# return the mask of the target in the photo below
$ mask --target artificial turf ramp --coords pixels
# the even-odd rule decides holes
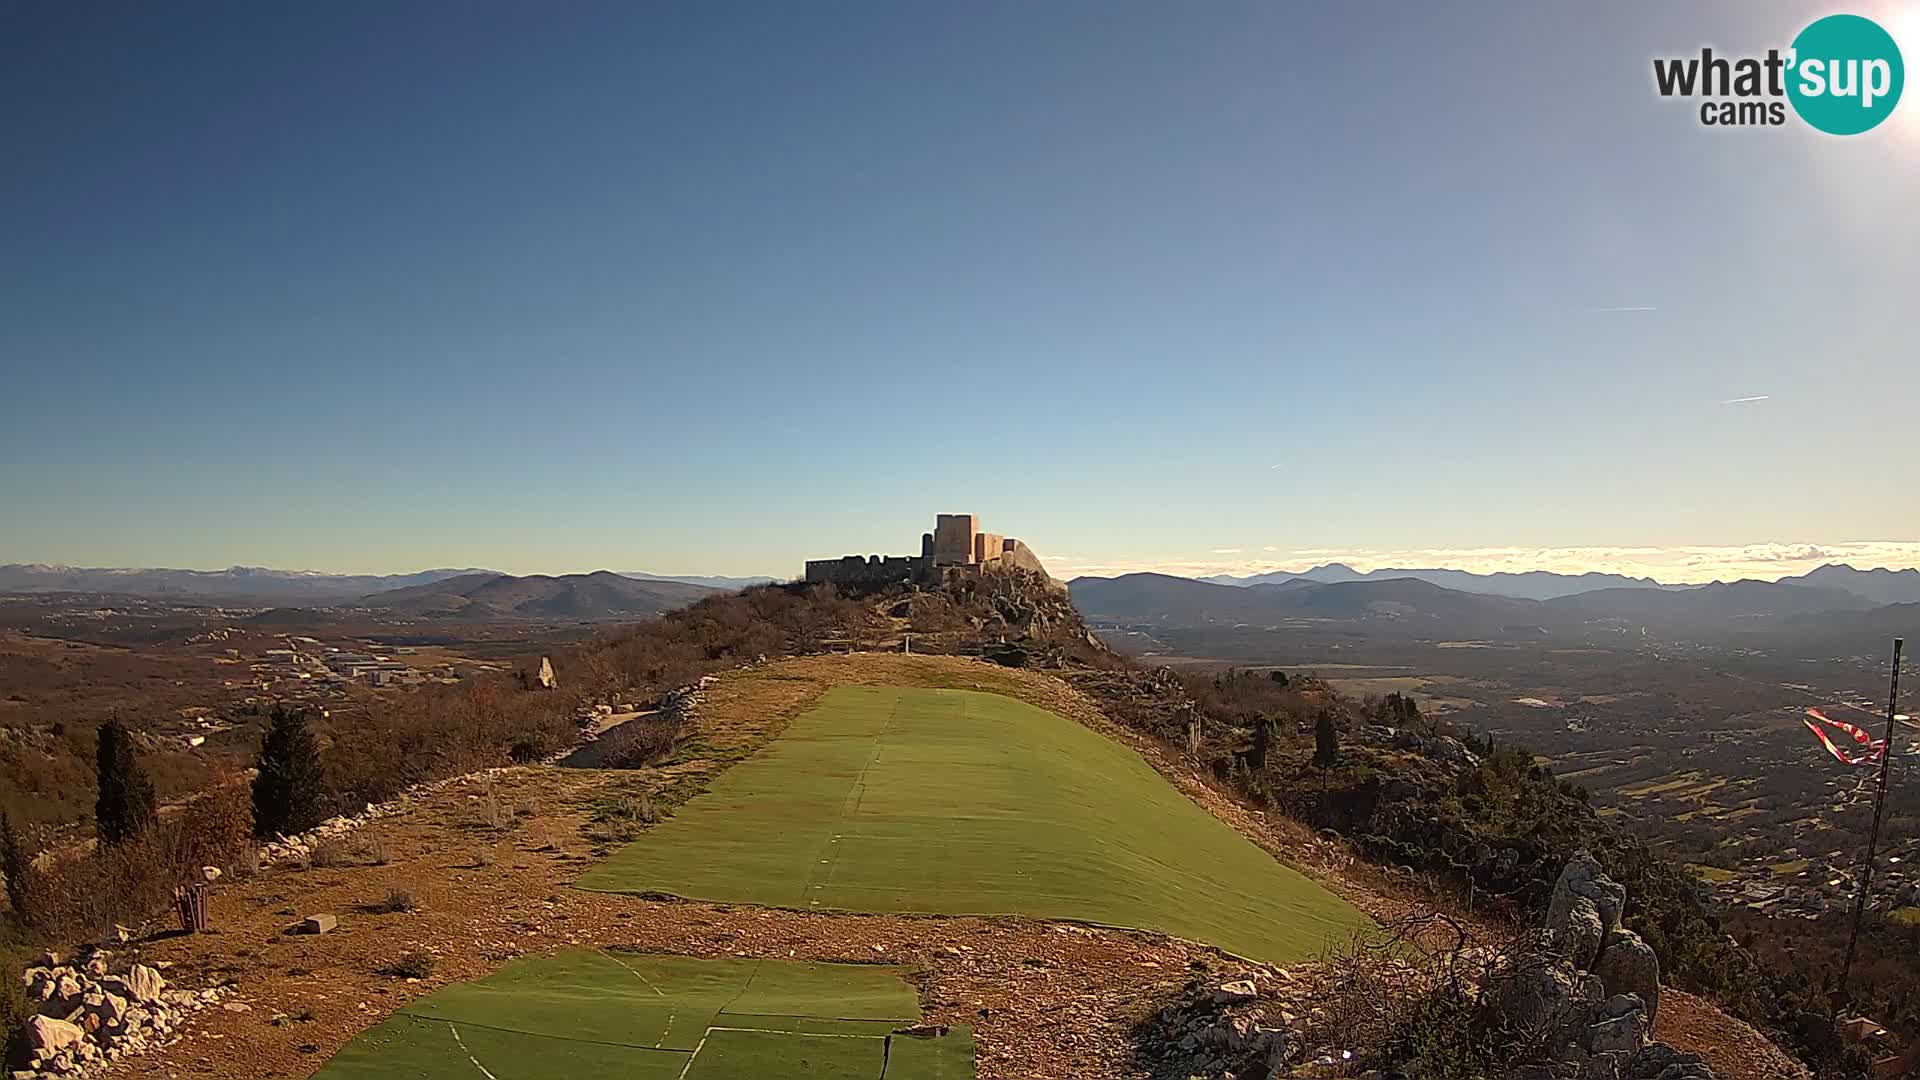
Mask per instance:
[[[1305,958],[1367,921],[1356,909],[1269,855],[1184,797],[1131,750],[1054,714],[1003,696],[969,691],[841,686],[760,753],[723,774],[713,787],[580,879],[580,888],[809,909],[989,915],[1014,914],[1156,930],[1279,964]]]
[[[893,1033],[919,1022],[918,998],[899,968],[729,958],[711,959],[578,951],[517,961],[483,980],[451,986],[417,1000],[348,1043],[317,1075],[318,1080],[567,1080],[604,1077],[628,1080],[742,1080],[749,1077],[798,1077],[837,1080],[972,1080],[973,1038],[964,1028],[933,1039]]]

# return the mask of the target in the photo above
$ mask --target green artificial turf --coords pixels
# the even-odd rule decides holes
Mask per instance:
[[[965,1028],[933,1040],[891,1034],[895,1029],[919,1023],[917,995],[900,968],[735,959],[712,960],[620,953],[572,952],[518,960],[485,979],[451,986],[414,1001],[386,1021],[357,1036],[316,1075],[321,1080],[468,1080],[490,1075],[500,1080],[568,1080],[604,1077],[626,1080],[734,1080],[747,1077],[809,1077],[824,1080],[972,1080],[973,1042]],[[896,1064],[892,1047],[911,1042]]]
[[[1011,698],[971,691],[844,687],[835,689],[758,755],[724,773],[707,791],[581,878],[580,888],[807,909],[1035,916],[1162,931],[1265,961],[1290,964],[1367,924],[1362,913],[1264,852],[1181,795],[1133,751],[1079,725]]]

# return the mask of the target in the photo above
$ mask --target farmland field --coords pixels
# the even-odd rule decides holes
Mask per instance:
[[[520,960],[477,982],[458,984],[411,1002],[386,1021],[360,1034],[317,1074],[319,1080],[432,1080],[486,1076],[538,1080],[605,1075],[647,1080],[724,1080],[752,1076],[806,1077],[831,1080],[971,1080],[973,1039],[963,1028],[935,1038],[894,1033],[919,1022],[918,998],[900,968],[738,959],[705,959],[609,952],[578,951]]]
[[[1357,910],[1274,858],[1182,796],[1133,751],[1051,713],[1009,698],[971,691],[844,687],[832,691],[760,754],[725,773],[712,788],[580,879],[581,888],[816,910],[1035,916],[1160,931],[1264,961],[1290,964],[1367,923]]]

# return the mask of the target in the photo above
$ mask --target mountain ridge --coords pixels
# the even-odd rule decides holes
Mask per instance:
[[[524,617],[585,619],[653,616],[678,608],[721,590],[682,582],[639,580],[604,570],[587,574],[522,576],[481,573],[372,594],[359,599],[351,606],[386,610],[409,615],[472,618]]]

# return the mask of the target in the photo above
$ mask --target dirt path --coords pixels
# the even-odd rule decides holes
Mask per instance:
[[[1131,1027],[1199,970],[1236,971],[1242,966],[1212,949],[1149,934],[1012,919],[817,914],[580,892],[567,886],[629,833],[595,809],[630,809],[644,796],[668,804],[771,739],[831,686],[851,683],[968,688],[1006,694],[1069,717],[1133,746],[1197,803],[1381,919],[1415,907],[1311,831],[1240,807],[1151,743],[1111,725],[1085,696],[1050,677],[959,658],[865,654],[790,660],[729,673],[708,689],[687,760],[635,773],[526,766],[447,786],[404,814],[370,823],[351,837],[358,856],[348,865],[273,868],[250,880],[223,882],[213,903],[213,934],[145,940],[134,948],[173,981],[194,988],[234,982],[238,1001],[197,1017],[173,1047],[118,1065],[106,1075],[132,1077],[305,1077],[351,1037],[422,993],[488,973],[516,956],[581,947],[624,947],[666,953],[907,964],[920,972],[923,1004],[933,1022],[974,1025],[982,1080],[1144,1076],[1131,1065]],[[432,974],[416,981],[377,972],[416,951],[433,957]],[[340,928],[320,937],[284,933],[305,914],[337,914]],[[1679,1012],[1691,1029],[1720,1014],[1697,1002]],[[404,892],[413,909],[380,915],[373,908]],[[1782,1075],[1727,1069],[1734,1080]],[[1718,1041],[1738,1034],[1715,1026]]]

